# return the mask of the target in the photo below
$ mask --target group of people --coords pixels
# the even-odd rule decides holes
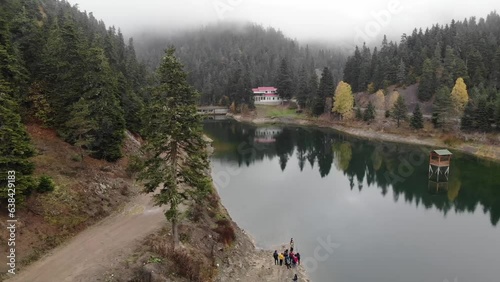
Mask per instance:
[[[280,253],[279,254],[277,250],[274,251],[273,256],[275,264],[276,265],[280,264],[278,265],[282,266],[284,261],[286,268],[289,269],[294,268],[298,265],[300,265],[300,253],[294,253],[294,243],[293,238],[291,238],[290,243],[290,249],[285,249],[285,251]],[[293,280],[293,281],[297,281],[298,280],[297,275],[296,273]]]

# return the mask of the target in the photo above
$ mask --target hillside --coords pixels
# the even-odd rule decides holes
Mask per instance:
[[[304,45],[284,35],[281,31],[248,23],[221,23],[206,26],[197,30],[191,30],[184,33],[171,36],[167,36],[160,34],[141,34],[134,37],[141,43],[137,45],[137,54],[152,69],[157,66],[165,48],[170,45],[177,47],[177,54],[189,75],[189,81],[196,89],[202,93],[201,104],[218,104],[222,103],[221,99],[225,96],[231,99],[235,92],[249,93],[251,87],[276,85],[279,66],[281,61],[285,59],[290,67],[292,79],[296,84],[300,69],[304,68],[308,78],[326,66],[330,69],[336,82],[341,80],[345,57],[340,51],[323,48],[320,46]]]
[[[414,29],[410,35],[403,34],[399,43],[387,41],[385,36],[380,49],[376,47],[372,50],[366,46],[358,47],[346,62],[343,80],[350,84],[354,92],[374,93],[380,89],[386,97],[390,95],[396,85],[412,111],[416,103],[421,103],[426,114],[432,114],[435,128],[460,128],[466,132],[485,132],[498,131],[500,127],[500,15],[492,11],[486,18],[471,17],[462,21],[452,21],[444,26],[436,25],[426,29]],[[405,88],[412,89],[407,94]]]
[[[17,212],[19,231],[16,244],[17,258],[20,263],[18,267],[22,267],[36,260],[47,251],[55,247],[82,230],[109,215],[125,203],[129,198],[138,193],[139,189],[127,171],[129,157],[138,153],[139,144],[131,135],[126,139],[124,150],[126,157],[115,163],[108,162],[87,157],[79,161],[79,149],[58,138],[55,131],[32,124],[27,127],[30,137],[34,144],[37,154],[32,160],[36,168],[33,176],[47,175],[51,177],[56,184],[54,192],[42,194],[35,192],[27,200],[22,209],[20,205]],[[2,227],[0,234],[1,251],[6,252],[8,246],[5,238],[8,238],[7,229]],[[6,209],[1,208],[0,216],[3,227],[7,217]],[[1,264],[0,273],[6,273],[7,265]]]

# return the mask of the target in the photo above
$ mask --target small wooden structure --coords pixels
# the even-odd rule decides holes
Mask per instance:
[[[448,181],[448,175],[449,177],[450,168],[449,170],[451,159],[452,154],[449,150],[443,149],[438,149],[440,150],[435,150],[430,153],[429,166],[429,178],[430,180],[435,173],[436,175],[436,182],[440,182],[439,177],[442,173],[447,179],[443,181]]]
[[[197,113],[203,115],[226,115],[229,111],[230,110],[226,107],[214,106],[200,106],[198,107],[197,108]]]

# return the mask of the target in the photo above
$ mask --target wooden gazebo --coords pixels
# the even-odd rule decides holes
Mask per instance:
[[[437,182],[439,182],[439,178],[440,174],[444,174],[445,177],[448,182],[449,170],[452,154],[449,150],[445,149],[440,149],[438,150],[434,150],[430,153],[429,166],[429,179],[436,173],[437,178]]]

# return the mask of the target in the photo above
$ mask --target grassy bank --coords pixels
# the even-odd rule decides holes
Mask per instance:
[[[354,120],[344,121],[340,121],[334,120],[327,114],[320,117],[312,117],[305,114],[299,114],[292,110],[288,109],[284,106],[257,106],[255,111],[247,115],[233,115],[235,119],[242,122],[247,122],[255,124],[286,124],[306,126],[313,126],[331,128],[338,131],[361,138],[393,142],[428,146],[438,148],[447,148],[480,157],[500,161],[500,134],[491,133],[487,134],[481,133],[467,134],[451,128],[446,132],[438,129],[434,129],[430,121],[426,120],[424,123],[424,128],[420,130],[415,130],[410,127],[408,122],[404,122],[397,128],[396,122],[381,116],[377,116],[376,120],[369,123]]]

